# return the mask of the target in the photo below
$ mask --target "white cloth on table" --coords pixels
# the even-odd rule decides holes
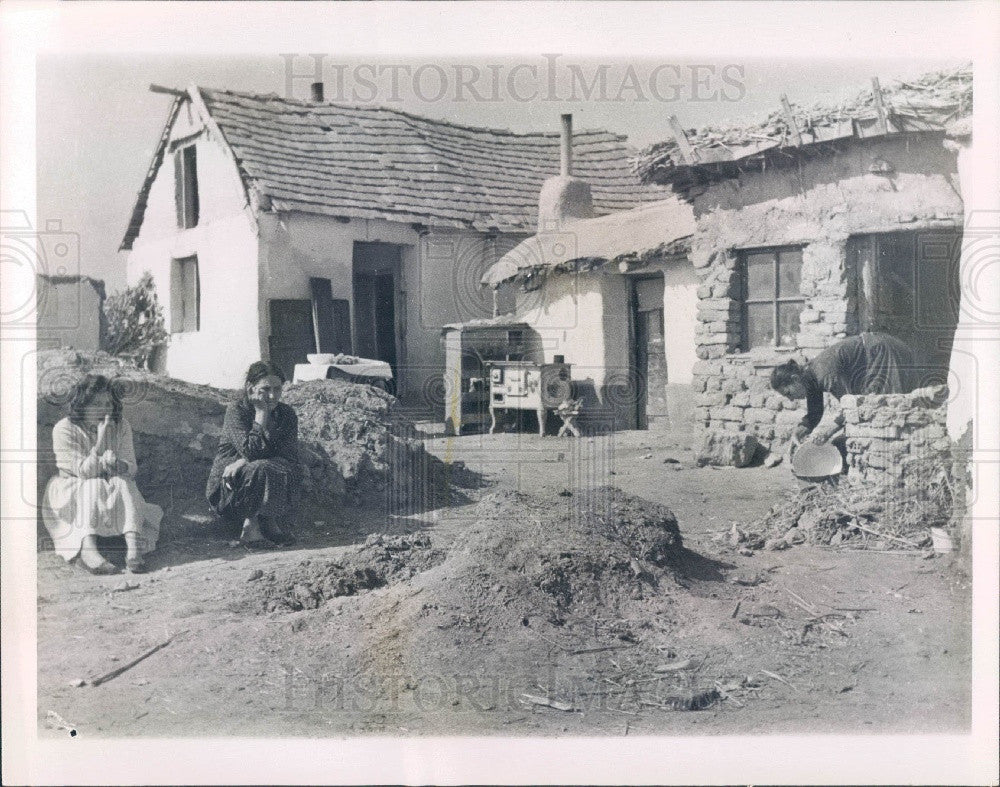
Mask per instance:
[[[134,480],[137,467],[131,426],[125,419],[109,425],[106,435],[106,451],[99,456],[95,448],[97,435],[65,418],[53,426],[53,446],[58,474],[48,482],[42,504],[43,521],[54,543],[56,553],[68,561],[76,557],[86,535],[116,536],[132,532],[137,533],[141,553],[151,552],[155,547],[163,512],[161,508],[144,500]],[[127,464],[125,472],[114,475],[113,458]]]
[[[353,377],[378,378],[376,379],[391,380],[393,376],[391,365],[385,361],[370,359],[359,359],[358,363],[352,364],[296,364],[294,368],[293,381],[297,382],[326,379],[331,368]]]

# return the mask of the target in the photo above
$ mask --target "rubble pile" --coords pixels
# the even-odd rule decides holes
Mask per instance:
[[[486,496],[476,508],[476,523],[454,544],[449,560],[455,585],[484,619],[504,619],[508,625],[522,626],[522,619],[541,616],[554,625],[562,625],[574,619],[588,620],[597,611],[611,612],[655,593],[660,581],[671,581],[671,564],[680,557],[682,542],[676,519],[668,508],[629,496],[614,487],[602,487],[570,498],[563,507],[513,491],[501,491]]]
[[[298,417],[301,454],[315,491],[323,490],[354,504],[375,504],[387,502],[394,479],[402,479],[418,461],[423,450],[410,424],[396,412],[396,398],[379,388],[337,380],[324,380],[298,383],[286,387],[282,400],[295,409]]]
[[[815,544],[885,550],[914,550],[931,546],[931,528],[949,529],[952,519],[954,485],[949,466],[936,461],[925,460],[909,462],[907,474],[902,480],[882,484],[862,481],[847,481],[836,486],[818,485],[791,495],[775,506],[762,518],[746,526],[734,525],[728,537],[732,545],[750,549],[783,549],[794,544],[806,542]]]
[[[440,563],[444,557],[443,553],[433,547],[429,538],[423,535],[385,536],[374,533],[360,546],[352,550],[339,560],[325,560],[305,559],[292,568],[268,572],[259,576],[251,575],[253,606],[266,612],[315,609],[331,598],[353,595],[407,579]]]

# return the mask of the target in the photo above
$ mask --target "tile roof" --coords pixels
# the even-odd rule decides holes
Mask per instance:
[[[523,133],[458,125],[387,108],[319,103],[230,91],[193,88],[235,155],[246,187],[255,192],[261,206],[274,211],[294,211],[363,218],[376,218],[491,231],[532,232],[536,225],[538,193],[545,178],[559,173],[560,133]],[[605,131],[578,131],[573,134],[574,175],[590,183],[596,211],[605,214],[664,198],[664,188],[640,183],[629,162],[635,152],[627,147],[625,137]],[[141,221],[141,211],[131,225],[122,248],[129,248]]]

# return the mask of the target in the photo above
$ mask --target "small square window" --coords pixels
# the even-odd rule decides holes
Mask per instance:
[[[742,255],[743,291],[743,345],[745,350],[761,346],[794,346],[799,329],[800,317],[805,302],[801,291],[802,251],[800,247],[787,247],[770,250],[755,250],[746,252]]]

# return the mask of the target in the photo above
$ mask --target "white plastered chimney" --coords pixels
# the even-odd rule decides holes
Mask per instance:
[[[561,162],[560,175],[549,178],[543,184],[539,195],[538,232],[558,230],[575,220],[594,217],[594,213],[590,185],[584,181],[573,177],[572,120],[572,114],[564,114],[560,117],[562,121],[561,144]]]

